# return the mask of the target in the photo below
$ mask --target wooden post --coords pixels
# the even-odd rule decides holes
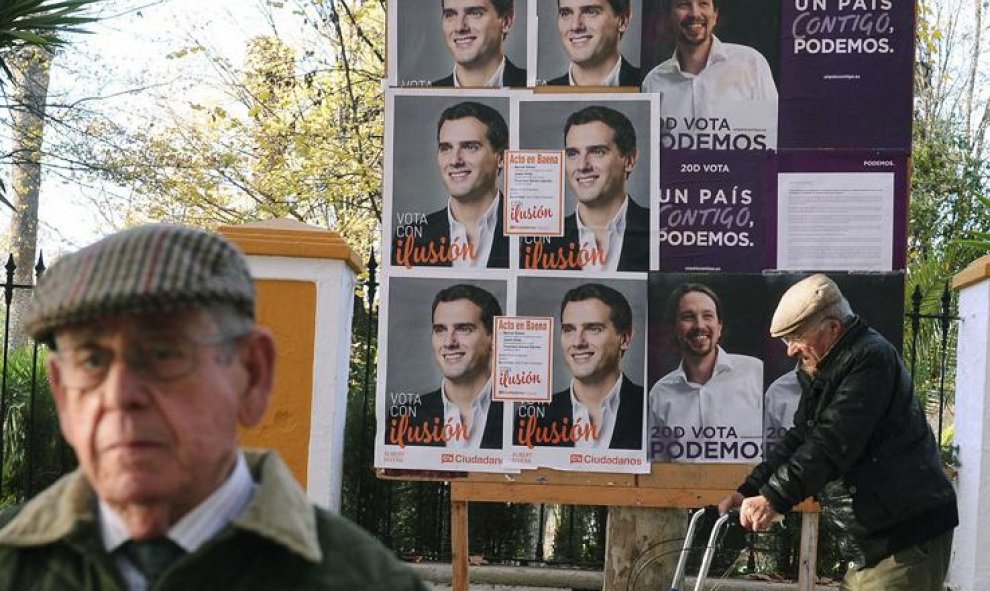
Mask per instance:
[[[451,549],[452,571],[452,591],[468,591],[469,587],[468,566],[468,503],[464,501],[451,500]]]
[[[819,529],[819,512],[806,512],[801,514],[802,522],[800,544],[800,550],[798,580],[798,591],[813,591],[816,583],[818,533]]]
[[[681,509],[659,509],[639,507],[609,507],[604,575],[604,589],[620,589],[632,591],[666,589],[670,586],[687,525],[686,511]]]

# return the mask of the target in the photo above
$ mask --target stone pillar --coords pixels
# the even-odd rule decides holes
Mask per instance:
[[[989,255],[977,260],[953,279],[953,288],[959,291],[959,326],[957,354],[955,413],[955,444],[959,446],[960,469],[956,479],[961,524],[955,531],[948,583],[956,591],[977,591],[990,589],[990,509],[990,266]]]
[[[340,508],[343,465],[344,424],[346,416],[352,321],[356,278],[363,268],[357,256],[336,233],[293,220],[280,219],[235,226],[223,226],[218,230],[245,252],[258,289],[258,321],[274,332],[278,348],[275,388],[271,407],[260,426],[240,433],[244,446],[277,449],[314,503],[338,513]]]

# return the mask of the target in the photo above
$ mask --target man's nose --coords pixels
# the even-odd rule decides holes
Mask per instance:
[[[799,354],[801,350],[799,345],[795,342],[786,343],[787,350],[787,354],[789,357],[793,357]]]
[[[466,14],[463,14],[459,16],[458,15],[456,23],[458,32],[466,32],[470,30],[468,19]]]
[[[139,407],[147,401],[146,380],[130,361],[125,360],[122,356],[117,356],[110,365],[100,387],[103,393],[104,404],[109,408],[131,409]]]
[[[456,331],[449,331],[445,336],[443,342],[443,346],[446,348],[456,348],[459,343],[457,337]]]

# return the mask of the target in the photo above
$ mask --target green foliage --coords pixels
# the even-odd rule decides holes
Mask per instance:
[[[964,34],[963,24],[980,7],[943,0],[929,0],[921,3],[918,15],[918,52],[916,66],[916,93],[913,136],[911,190],[905,307],[909,312],[913,306],[912,296],[917,288],[922,297],[920,308],[921,314],[936,315],[943,312],[943,293],[953,277],[975,259],[986,253],[990,244],[990,203],[986,196],[990,187],[985,156],[986,117],[980,120],[980,114],[987,109],[987,99],[977,82],[980,36]],[[954,395],[955,331],[951,324],[945,339],[939,321],[922,320],[916,333],[909,321],[905,325],[905,354],[915,365],[915,390],[933,417],[938,414],[938,394],[943,384],[950,411]],[[955,315],[955,303],[949,301],[949,315]],[[943,353],[947,358],[944,368],[942,362]]]
[[[248,43],[246,63],[240,69],[213,53],[206,39],[169,55],[193,71],[215,70],[224,100],[212,104],[202,95],[189,100],[168,96],[153,125],[136,127],[104,122],[94,132],[100,141],[79,142],[71,159],[84,163],[101,178],[131,190],[128,203],[136,217],[206,226],[275,217],[288,217],[338,231],[364,258],[370,252],[381,217],[384,119],[381,79],[384,75],[384,58],[378,45],[384,38],[384,2],[352,0],[343,3],[298,2],[307,29],[301,40],[290,43],[274,35],[254,38]]]
[[[0,508],[22,501],[52,483],[75,464],[61,436],[56,412],[45,370],[45,349],[39,349],[36,360],[33,346],[25,346],[10,352],[5,369],[7,390],[5,394],[6,414],[4,418],[3,439],[4,453],[2,494],[0,498]]]
[[[4,59],[4,54],[25,44],[47,47],[62,44],[64,33],[86,33],[80,26],[95,21],[94,17],[85,15],[84,10],[100,0],[4,0],[0,5],[0,68],[9,79],[12,75]]]
[[[607,525],[607,508],[596,506],[561,506],[560,511],[560,519],[553,542],[553,554],[551,560],[568,564],[600,564],[604,562],[605,548],[605,533]]]

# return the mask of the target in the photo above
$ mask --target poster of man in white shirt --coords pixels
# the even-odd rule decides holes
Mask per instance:
[[[779,6],[760,2],[758,7],[742,0],[660,0],[651,6],[646,28],[661,32],[644,41],[644,64],[657,63],[644,76],[642,90],[661,95],[661,115],[664,127],[662,146],[668,149],[718,150],[776,148],[778,95],[774,71],[767,56],[776,60],[778,54]],[[732,25],[723,31],[719,25],[723,20]]]
[[[645,398],[643,384],[645,341],[642,328],[645,317],[644,281],[607,279],[592,282],[568,277],[523,277],[518,278],[517,297],[518,315],[553,316],[557,322],[552,381],[554,392],[550,403],[518,403],[513,405],[513,452],[533,455],[530,465],[579,470],[642,472],[648,469],[645,446]]]
[[[387,310],[381,335],[386,355],[384,380],[379,380],[379,421],[380,467],[395,467],[442,470],[495,470],[500,464],[503,436],[503,403],[492,400],[493,325],[495,317],[503,314],[507,287],[504,281],[430,277],[390,277],[385,290]]]
[[[476,88],[527,87],[527,0],[390,0],[388,7],[388,69],[390,86]]]
[[[509,146],[509,129],[507,123],[508,97],[499,98],[497,94],[457,97],[453,91],[435,91],[443,94],[429,96],[400,90],[389,94],[388,104],[391,110],[388,148],[390,165],[386,167],[386,198],[388,248],[392,265],[403,268],[426,267],[451,267],[457,269],[507,268],[509,264],[509,241],[504,232],[501,180],[504,152]]]
[[[762,451],[763,395],[764,372],[762,360],[754,355],[728,352],[728,313],[719,294],[710,284],[731,295],[736,313],[733,328],[735,350],[760,355],[763,345],[764,306],[758,296],[764,291],[761,275],[709,274],[693,277],[682,274],[652,274],[650,280],[651,336],[658,336],[656,347],[651,340],[650,375],[666,371],[652,386],[649,393],[650,443],[653,461],[704,462],[751,462],[760,460]]]
[[[594,99],[537,94],[519,101],[519,142],[522,149],[563,149],[566,181],[563,235],[558,237],[521,237],[519,244],[519,268],[526,270],[562,270],[589,273],[624,271],[645,272],[650,269],[650,197],[658,191],[659,164],[656,143],[658,128],[654,125],[658,104],[654,96],[608,94]]]

